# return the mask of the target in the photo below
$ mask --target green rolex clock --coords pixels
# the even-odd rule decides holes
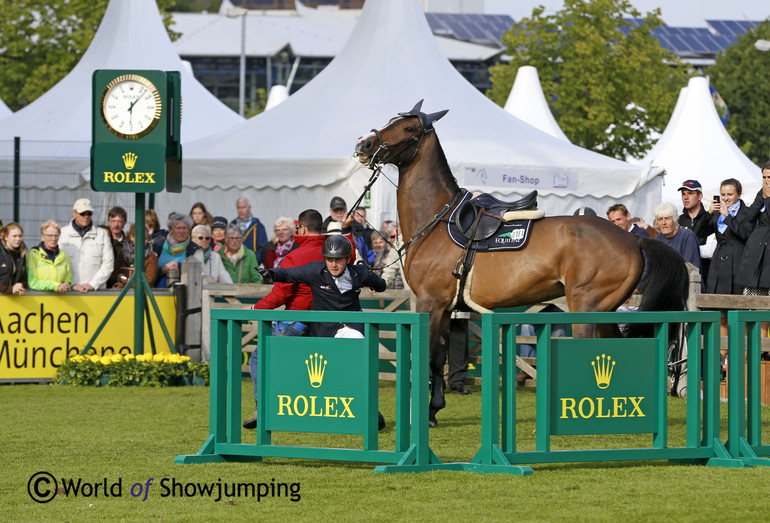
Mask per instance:
[[[100,103],[101,116],[109,131],[121,138],[133,140],[143,137],[153,130],[160,120],[163,110],[163,105],[160,93],[153,83],[143,76],[136,74],[127,74],[118,76],[108,83],[103,92]]]
[[[95,191],[116,192],[157,193],[165,189],[172,192],[181,192],[181,173],[182,149],[180,141],[181,95],[181,77],[178,71],[140,70],[125,70],[95,70],[92,77],[92,121],[91,186]]]

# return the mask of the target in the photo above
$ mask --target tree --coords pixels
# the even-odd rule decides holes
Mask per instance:
[[[616,158],[641,157],[652,145],[648,135],[650,131],[662,132],[670,116],[680,89],[686,85],[687,77],[683,64],[668,51],[662,48],[650,32],[662,24],[659,10],[646,14],[639,24],[627,21],[623,17],[640,18],[641,14],[626,0],[565,0],[563,9],[552,15],[545,15],[543,6],[534,9],[531,17],[522,19],[503,35],[503,41],[511,58],[510,62],[493,66],[490,71],[493,88],[486,94],[501,106],[505,104],[519,66],[528,65],[537,67],[545,95],[562,130],[573,143]]]
[[[107,7],[108,0],[15,0],[11,1],[0,1],[0,98],[13,110],[17,110],[35,100],[68,74],[77,63],[92,40]],[[157,0],[158,5],[162,12],[174,5],[175,0]],[[167,28],[171,25],[170,13],[164,13],[164,22]],[[172,39],[179,36],[169,30]]]
[[[714,65],[707,69],[711,83],[724,100],[729,110],[729,114],[726,124],[727,131],[740,148],[756,164],[761,165],[769,159],[770,149],[770,52],[757,50],[753,44],[759,39],[770,40],[770,21],[766,21],[738,38],[736,43],[719,54]]]

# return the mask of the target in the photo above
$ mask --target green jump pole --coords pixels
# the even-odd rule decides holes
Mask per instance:
[[[137,191],[135,201],[135,251],[134,260],[135,274],[139,273],[140,277],[135,277],[134,304],[134,355],[144,354],[144,325],[145,311],[144,286],[147,285],[146,279],[142,277],[145,265],[145,194]]]

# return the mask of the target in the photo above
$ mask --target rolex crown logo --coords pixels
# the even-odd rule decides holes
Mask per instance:
[[[605,389],[609,387],[614,367],[616,362],[609,356],[602,354],[601,357],[596,356],[596,362],[591,361],[597,385],[601,389]]]
[[[129,152],[122,156],[122,158],[124,162],[125,167],[127,170],[131,170],[134,168],[137,158],[138,158],[136,154]]]
[[[318,388],[322,385],[325,369],[327,362],[321,354],[316,353],[310,355],[308,359],[305,361],[308,372],[310,383],[313,388]]]

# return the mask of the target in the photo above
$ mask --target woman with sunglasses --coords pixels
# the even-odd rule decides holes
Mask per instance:
[[[233,283],[232,279],[227,271],[226,271],[221,258],[211,247],[212,238],[211,229],[205,225],[199,224],[194,227],[192,231],[192,241],[201,248],[192,257],[201,261],[203,265],[203,275],[210,278],[214,283]]]

